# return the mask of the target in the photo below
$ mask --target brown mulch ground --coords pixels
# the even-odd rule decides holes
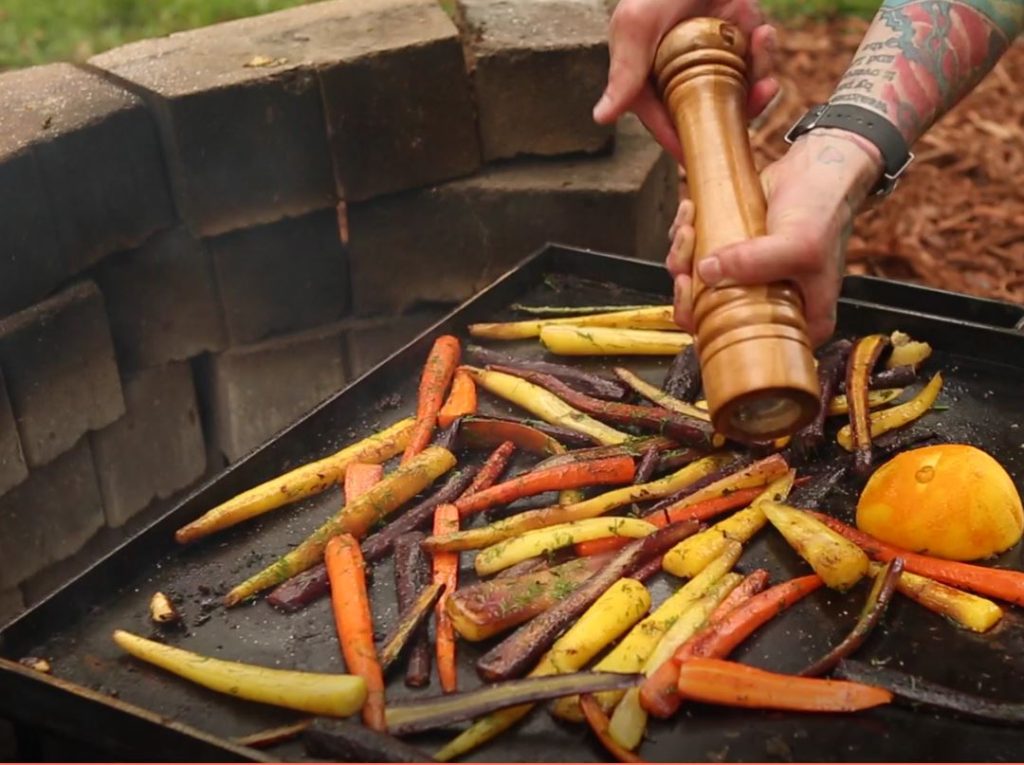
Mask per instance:
[[[848,251],[848,271],[917,282],[976,295],[1024,303],[1024,42],[1019,42],[1000,62],[994,71],[966,98],[932,128],[914,147],[917,158],[890,199],[859,216]],[[782,135],[810,104],[825,101],[852,57],[867,23],[851,20],[829,24],[813,23],[797,27],[780,25],[781,52],[779,63],[784,90],[782,99],[753,136],[760,161],[775,159],[785,151]]]

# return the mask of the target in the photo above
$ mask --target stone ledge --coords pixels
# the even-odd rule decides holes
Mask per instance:
[[[0,369],[4,375],[26,462],[33,469],[46,464],[70,448],[88,431],[105,427],[121,416],[125,410],[115,356],[102,296],[94,283],[86,281],[71,286],[49,299],[0,320]]]
[[[615,152],[608,156],[551,160],[519,160],[489,167],[475,176],[426,189],[347,206],[354,311],[360,316],[402,312],[422,302],[452,303],[464,300],[545,243],[554,242],[654,260],[664,259],[668,244],[667,231],[675,212],[677,193],[675,164],[636,121],[626,120],[619,129]]]

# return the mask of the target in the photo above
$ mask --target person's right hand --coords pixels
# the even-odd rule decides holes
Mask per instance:
[[[607,85],[593,112],[594,120],[601,124],[611,124],[628,111],[635,113],[659,143],[681,163],[682,152],[672,120],[651,84],[650,75],[657,48],[665,34],[681,21],[698,16],[710,16],[735,23],[749,38],[749,62],[752,85],[749,91],[748,111],[751,118],[758,116],[779,91],[779,84],[771,75],[773,54],[776,43],[775,30],[765,22],[756,0],[621,0],[612,15],[609,31],[610,66]]]
[[[767,202],[766,235],[730,244],[714,252],[702,255],[697,265],[698,276],[707,286],[756,285],[785,280],[795,285],[802,296],[810,341],[816,346],[828,339],[835,329],[836,305],[845,268],[845,251],[853,220],[882,172],[882,161],[877,149],[858,135],[839,130],[823,129],[803,135],[780,160],[767,167],[760,177]],[[675,297],[675,320],[683,329],[693,332],[692,299],[692,270],[695,245],[694,208],[691,200],[682,200],[670,234],[672,243],[666,265],[673,278]]]

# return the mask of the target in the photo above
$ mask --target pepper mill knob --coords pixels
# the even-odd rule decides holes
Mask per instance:
[[[765,234],[766,205],[747,131],[746,37],[737,27],[720,19],[696,18],[682,22],[664,37],[655,56],[654,70],[661,93],[676,127],[683,149],[689,191],[695,207],[695,240],[693,286],[695,337],[701,366],[704,390],[713,423],[718,432],[740,442],[764,441],[795,433],[815,417],[819,407],[819,386],[800,293],[786,282],[753,286],[721,285],[709,288],[697,277],[696,266],[703,257],[721,247]]]

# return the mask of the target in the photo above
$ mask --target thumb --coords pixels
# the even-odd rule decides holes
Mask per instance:
[[[593,111],[593,119],[600,124],[611,124],[629,109],[631,104],[640,94],[646,83],[654,53],[653,44],[642,39],[640,34],[634,31],[622,31],[611,45],[608,81],[604,91]]]
[[[700,278],[711,287],[725,283],[740,284],[758,284],[783,280],[791,280],[810,271],[820,259],[813,241],[796,231],[779,230],[772,234],[729,245],[701,259],[697,267]]]

